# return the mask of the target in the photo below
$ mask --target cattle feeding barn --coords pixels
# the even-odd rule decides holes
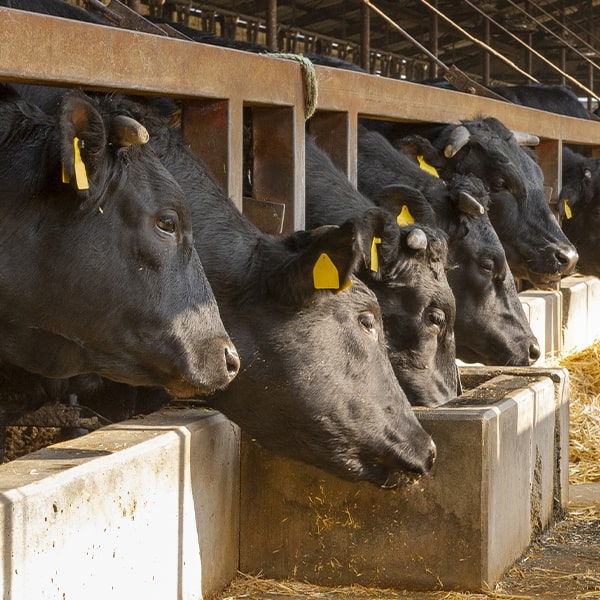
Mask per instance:
[[[0,521],[2,525],[2,597],[10,600],[29,598],[134,597],[193,599],[213,597],[241,572],[330,586],[352,585],[414,590],[492,590],[534,539],[563,519],[569,504],[569,373],[556,360],[592,345],[600,335],[600,282],[592,275],[568,274],[575,257],[559,239],[551,254],[559,266],[524,270],[518,300],[540,347],[536,354],[527,340],[527,358],[516,364],[460,365],[461,395],[437,408],[413,407],[423,455],[413,459],[423,475],[391,481],[376,457],[370,466],[375,474],[360,481],[339,477],[329,462],[312,464],[309,452],[294,454],[296,438],[276,431],[297,417],[283,413],[277,401],[294,393],[281,386],[265,393],[263,380],[243,388],[245,363],[262,360],[242,334],[231,337],[240,351],[240,372],[211,411],[198,402],[175,401],[143,418],[125,420],[41,449],[0,466]],[[501,99],[407,81],[407,64],[423,75],[439,76],[440,63],[409,54],[405,41],[384,56],[371,2],[334,4],[319,18],[320,5],[297,16],[303,27],[278,39],[278,19],[288,19],[293,7],[268,2],[258,17],[245,2],[237,20],[231,6],[171,5],[170,15],[157,4],[132,4],[140,13],[178,19],[188,27],[203,20],[213,28],[240,24],[272,52],[253,52],[181,38],[174,27],[161,27],[114,0],[107,5],[123,26],[80,21],[51,15],[53,2],[44,1],[0,2],[0,83],[79,89],[91,96],[104,93],[174,100],[186,145],[207,164],[215,183],[253,224],[242,227],[275,261],[286,242],[267,241],[263,235],[288,235],[286,249],[303,266],[306,247],[316,253],[331,235],[348,256],[348,234],[356,224],[305,235],[307,176],[305,165],[307,131],[353,185],[359,185],[361,127],[390,123],[410,130],[451,129],[475,139],[480,129],[528,133],[524,156],[542,169],[546,208],[567,219],[563,185],[563,145],[575,147],[592,157],[597,153],[600,125],[597,120],[567,116],[507,102]],[[364,71],[311,64],[287,43],[311,38],[306,31],[333,20],[344,22]],[[235,218],[201,229],[201,258],[217,297],[229,281],[219,276],[219,265],[243,247],[224,233]],[[240,300],[220,307],[226,328],[260,320],[259,306],[246,298],[260,297],[249,282]],[[453,83],[511,84],[506,71],[492,78],[489,65],[470,44],[469,60]],[[449,142],[438,149],[435,136],[427,139],[442,168],[462,177],[459,149]],[[455,37],[428,28],[428,44],[448,63],[461,47]],[[505,251],[509,266],[523,260],[520,251],[541,255],[547,248],[527,249],[531,229],[517,236],[514,252]],[[346,60],[331,26],[306,53],[337,49],[336,59]],[[407,2],[405,9],[414,37],[419,37],[415,17],[430,18],[424,2]],[[512,185],[495,188],[493,177],[486,185],[497,208]],[[484,3],[497,21],[514,2]],[[401,65],[402,77],[381,77],[383,63]],[[269,411],[281,414],[265,435],[260,418]],[[578,74],[592,109],[594,80]],[[300,387],[315,373],[299,371],[288,378]],[[175,179],[189,197],[194,191],[185,175]],[[312,323],[297,336],[319,340]],[[520,153],[515,134],[498,137]],[[366,430],[375,428],[375,416],[361,413]],[[168,163],[166,148],[158,143],[150,147]],[[365,373],[363,389],[382,389]],[[357,280],[347,293],[367,295]],[[549,273],[541,288],[526,283]],[[267,437],[280,435],[271,452]],[[323,439],[314,456],[327,452]],[[588,2],[589,15],[595,15],[596,2]],[[564,19],[573,12],[564,5]]]

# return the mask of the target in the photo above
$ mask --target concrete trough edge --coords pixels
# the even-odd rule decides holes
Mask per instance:
[[[80,438],[48,447],[0,467],[0,520],[2,531],[0,598],[4,600],[84,598],[120,599],[127,598],[196,600],[219,590],[236,575],[238,563],[239,508],[239,429],[219,413],[200,409],[167,409],[143,418],[123,422],[98,430]]]

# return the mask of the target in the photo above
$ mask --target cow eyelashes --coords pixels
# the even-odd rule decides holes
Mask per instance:
[[[375,339],[378,339],[378,334],[376,326],[376,320],[374,314],[369,312],[363,312],[358,317],[358,321],[360,325],[367,334],[371,336]]]
[[[446,322],[446,318],[445,314],[441,309],[435,308],[431,308],[426,312],[426,317],[429,324],[437,328],[441,331],[444,329]]]
[[[170,213],[159,215],[156,219],[156,225],[158,229],[165,233],[170,235],[174,235],[177,231],[178,227],[178,219],[176,214],[171,214]]]
[[[479,265],[482,270],[486,272],[491,273],[494,271],[495,265],[493,260],[491,259],[483,259],[480,263]]]

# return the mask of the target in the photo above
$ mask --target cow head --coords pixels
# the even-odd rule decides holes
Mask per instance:
[[[146,143],[148,134],[141,125],[116,106],[113,98],[109,110],[78,91],[60,95],[57,114],[51,116],[6,92],[0,106],[0,192],[2,219],[0,278],[3,282],[0,294],[1,328],[0,358],[12,364],[47,377],[64,377],[91,372],[131,385],[165,386],[173,395],[188,396],[214,391],[227,385],[237,372],[240,362],[221,322],[215,300],[193,245],[190,212],[183,192]]]
[[[578,272],[588,275],[600,276],[600,258],[598,251],[600,244],[600,161],[595,158],[588,158],[566,147],[563,147],[563,161],[562,182],[563,186],[560,192],[558,202],[558,211],[561,218],[562,228],[577,249],[579,256],[577,267]]]
[[[377,201],[397,215],[406,207],[417,221],[440,227],[448,233],[448,280],[456,301],[457,308],[455,325],[457,357],[466,362],[481,362],[485,364],[528,365],[539,358],[540,352],[537,341],[533,335],[519,300],[514,282],[508,267],[502,247],[487,217],[488,198],[480,181],[476,178],[456,176],[448,184],[446,199],[435,213],[429,203],[418,191],[402,185],[391,185],[383,189]],[[423,204],[429,206],[430,212],[423,210]],[[475,327],[477,335],[472,334]]]
[[[359,275],[375,293],[380,304],[391,363],[402,388],[413,405],[438,406],[447,403],[456,397],[459,386],[455,360],[454,326],[456,310],[455,301],[446,276],[447,260],[447,241],[442,231],[422,225],[399,225],[395,217],[385,210],[372,208],[356,219],[361,227],[364,263]]]
[[[515,277],[527,279],[539,287],[547,287],[573,271],[578,258],[576,250],[561,230],[545,199],[543,174],[532,154],[523,148],[520,143],[530,144],[536,142],[534,138],[515,135],[495,118],[481,118],[446,127],[434,143],[438,148],[442,148],[447,159],[445,173],[471,173],[479,177],[489,188],[491,199],[489,211],[490,219],[503,245],[509,265]]]
[[[260,262],[253,271],[244,274],[243,297],[218,296],[224,320],[240,352],[242,367],[237,378],[228,388],[209,399],[208,403],[224,413],[264,446],[278,453],[321,467],[345,479],[366,480],[383,487],[394,487],[410,472],[420,474],[428,472],[436,455],[431,439],[421,428],[393,372],[387,353],[384,329],[376,296],[363,282],[351,273],[364,256],[357,223],[348,222],[340,227],[326,226],[306,232],[299,232],[262,246]],[[317,271],[325,255],[326,273]],[[331,289],[326,288],[329,276]]]

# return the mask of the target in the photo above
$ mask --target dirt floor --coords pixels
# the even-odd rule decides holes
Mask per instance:
[[[379,590],[360,587],[324,588],[291,581],[276,581],[242,574],[214,600],[275,600],[330,599],[359,600],[363,599],[390,600],[398,598],[416,600],[483,600],[492,598],[510,600],[579,600],[600,599],[600,483],[584,487],[583,493],[578,493],[578,486],[572,487],[570,510],[568,516],[553,527],[532,544],[526,553],[506,574],[493,590],[479,593],[465,593],[444,591],[418,592],[402,590]]]

